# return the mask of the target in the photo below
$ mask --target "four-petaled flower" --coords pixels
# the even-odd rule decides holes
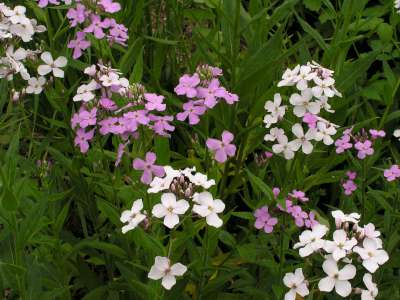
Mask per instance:
[[[137,158],[133,161],[133,168],[137,170],[142,170],[143,172],[141,179],[142,183],[146,184],[150,184],[151,183],[153,174],[158,177],[161,177],[165,175],[164,168],[161,166],[155,165],[156,159],[156,154],[153,152],[147,152],[146,155],[146,159],[145,161],[141,159]]]
[[[54,77],[64,78],[64,72],[61,68],[65,67],[67,64],[67,59],[63,56],[58,57],[55,61],[53,58],[50,52],[43,52],[41,56],[42,61],[46,64],[43,65],[39,65],[38,70],[39,75],[43,76],[48,74],[52,72]]]
[[[126,234],[125,233],[137,227],[142,221],[146,219],[146,215],[141,213],[141,211],[143,208],[143,204],[142,199],[138,199],[134,201],[131,209],[123,211],[121,215],[120,220],[122,223],[129,223],[122,227],[122,233]]]
[[[333,234],[333,241],[325,241],[324,250],[328,252],[328,253],[332,253],[332,256],[335,261],[338,261],[346,256],[349,252],[358,242],[354,237],[350,239],[348,239],[347,234],[344,229],[338,229],[340,230],[336,230]]]
[[[294,245],[294,249],[300,248],[299,253],[301,257],[306,257],[310,255],[323,247],[325,242],[322,238],[327,233],[328,229],[325,225],[318,224],[311,229],[313,230],[306,230],[301,233],[299,237],[299,242]]]
[[[301,268],[297,268],[294,273],[286,273],[283,279],[284,285],[291,289],[285,294],[285,296],[284,300],[294,300],[296,299],[296,295],[298,294],[302,297],[308,296],[309,292],[309,291]]]
[[[381,265],[388,261],[389,257],[386,251],[381,248],[381,243],[379,239],[375,239],[365,238],[363,241],[363,247],[356,246],[353,250],[354,252],[358,253],[363,261],[362,265],[370,272],[373,273],[379,268],[379,265]]]
[[[187,267],[181,263],[177,263],[172,265],[170,259],[166,257],[156,256],[154,265],[151,268],[148,274],[148,278],[155,280],[162,279],[162,285],[165,289],[169,290],[175,285],[176,281],[176,276],[181,276],[187,271]]]
[[[225,204],[221,200],[217,199],[214,200],[210,192],[202,192],[193,196],[193,201],[197,203],[193,207],[193,211],[202,217],[206,217],[206,223],[209,225],[217,228],[222,226],[223,222],[221,218],[218,215],[218,213],[222,213],[225,208]]]
[[[236,146],[233,144],[231,144],[234,138],[233,134],[228,131],[224,131],[222,134],[222,139],[221,141],[216,139],[211,138],[207,139],[206,144],[209,149],[215,152],[215,160],[221,163],[224,163],[228,158],[229,157],[233,157],[235,154],[236,150]]]
[[[177,201],[175,195],[171,193],[166,193],[161,196],[161,204],[157,204],[153,207],[152,212],[153,215],[158,218],[164,218],[163,222],[165,226],[171,229],[179,223],[179,215],[184,214],[189,208],[189,204],[186,200],[182,199]]]

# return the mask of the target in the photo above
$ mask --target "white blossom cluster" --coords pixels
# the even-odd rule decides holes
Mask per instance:
[[[64,78],[64,73],[61,68],[66,66],[67,62],[66,58],[61,56],[54,61],[52,55],[48,52],[43,52],[39,49],[26,49],[20,45],[21,41],[25,43],[32,41],[34,34],[46,31],[46,26],[38,25],[36,19],[29,19],[26,15],[26,8],[23,6],[15,6],[13,9],[0,2],[0,43],[4,51],[0,51],[0,78],[5,78],[9,81],[14,80],[14,76],[19,74],[23,81],[22,87],[19,91],[14,90],[13,99],[18,100],[25,94],[39,94],[42,92],[47,80],[44,76],[51,73],[56,77]],[[36,68],[31,67],[37,65],[38,57],[41,53],[40,57],[43,62]],[[28,70],[28,66],[34,70]],[[29,72],[33,71],[35,74]]]
[[[282,80],[278,83],[277,87],[293,86],[298,90],[289,97],[289,103],[294,116],[301,120],[293,124],[291,130],[294,139],[290,141],[284,130],[280,127],[272,126],[282,121],[288,110],[289,105],[283,105],[282,96],[278,93],[274,95],[274,100],[265,102],[265,108],[267,113],[264,117],[265,127],[269,129],[269,133],[265,135],[264,140],[268,142],[276,142],[272,147],[273,153],[282,153],[286,159],[292,159],[296,151],[301,149],[304,154],[310,154],[313,150],[313,145],[312,141],[321,141],[326,145],[330,145],[334,142],[332,137],[336,132],[338,126],[321,117],[320,114],[323,111],[333,113],[331,106],[328,102],[331,97],[342,95],[336,89],[334,85],[333,71],[325,68],[314,62],[309,62],[305,65],[298,65],[293,69],[287,69],[282,76]],[[303,122],[306,126],[305,130],[303,127]]]
[[[321,292],[330,292],[334,291],[343,298],[356,294],[361,294],[361,300],[373,300],[378,294],[377,284],[373,283],[371,273],[375,273],[377,269],[389,259],[388,253],[382,248],[382,240],[379,238],[381,234],[371,222],[363,227],[358,225],[360,217],[359,213],[344,214],[340,209],[332,212],[336,226],[332,240],[323,239],[329,230],[327,226],[319,224],[310,230],[303,231],[299,237],[300,241],[294,245],[294,249],[299,249],[299,255],[302,257],[307,257],[314,253],[318,253],[324,256],[325,260],[321,266],[326,276],[319,281],[318,287]],[[309,294],[307,283],[304,277],[301,269],[297,269],[295,273],[287,273],[284,279],[284,284],[291,289],[285,296],[285,300],[294,300],[297,294],[303,297]],[[352,288],[350,281],[356,277],[357,269],[355,263],[360,263],[369,273],[363,274],[363,281],[366,288]]]
[[[215,185],[215,181],[208,179],[206,175],[196,171],[195,167],[182,170],[176,170],[169,166],[164,166],[165,177],[155,177],[151,183],[148,192],[149,194],[162,192],[161,197],[161,202],[153,206],[152,211],[152,216],[159,219],[163,219],[163,223],[167,228],[172,229],[179,224],[181,218],[192,206],[191,211],[198,216],[204,218],[207,224],[217,228],[223,226],[223,220],[217,215],[224,211],[226,205],[219,199],[214,199],[211,193],[206,190]],[[154,280],[162,279],[162,283],[163,287],[169,290],[176,282],[175,276],[181,276],[186,272],[187,267],[179,263],[172,265],[168,257],[157,256],[153,265],[147,277]],[[131,209],[122,212],[120,221],[127,224],[122,227],[122,232],[125,233],[136,228],[140,223],[144,222],[149,223],[148,219],[147,212],[143,210],[143,203],[142,199],[137,199],[133,204]]]

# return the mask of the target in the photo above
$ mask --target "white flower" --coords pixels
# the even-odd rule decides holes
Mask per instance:
[[[65,67],[67,64],[67,59],[63,56],[58,57],[55,61],[54,61],[52,56],[50,52],[43,52],[41,56],[41,59],[47,64],[38,66],[38,73],[43,76],[49,74],[51,71],[55,77],[63,78],[64,76],[64,72],[61,68]]]
[[[102,81],[102,85],[106,87],[108,87],[114,85],[120,85],[119,76],[118,74],[111,72],[107,75],[103,75],[100,77],[100,81]]]
[[[29,94],[39,94],[41,93],[46,82],[46,79],[42,76],[38,77],[40,78],[32,77],[28,80],[28,84],[29,84],[26,89],[26,93]]]
[[[93,80],[87,84],[83,84],[77,88],[77,94],[73,97],[73,101],[77,102],[80,101],[88,102],[95,98],[95,94],[92,92],[95,91],[97,88],[98,90],[98,85],[96,81],[94,80]]]
[[[381,234],[380,231],[376,230],[375,229],[375,225],[371,223],[368,224],[363,227],[360,227],[359,230],[366,238],[374,239],[378,238]]]
[[[378,294],[378,290],[377,286],[372,280],[372,275],[368,273],[365,273],[363,277],[363,281],[366,287],[367,287],[367,291],[363,289],[361,293],[361,300],[374,300],[375,298]]]
[[[370,272],[373,273],[379,268],[379,265],[383,265],[390,258],[385,250],[381,249],[381,244],[374,239],[365,238],[363,241],[363,247],[358,246],[354,247],[353,251],[359,254],[363,261],[362,265]]]
[[[320,141],[322,140],[325,145],[329,145],[333,144],[334,141],[331,136],[336,134],[337,131],[334,126],[330,125],[329,128],[325,122],[317,122],[317,127],[318,131],[316,135],[315,140]]]
[[[313,226],[312,230],[306,230],[301,233],[299,237],[299,242],[294,245],[294,249],[300,248],[299,251],[299,255],[302,257],[306,257],[310,255],[323,247],[325,242],[322,238],[327,233],[328,229],[325,225],[320,224]]]
[[[331,109],[331,105],[328,102],[329,98],[325,96],[321,96],[318,100],[315,101],[320,105],[321,109],[325,109],[324,110],[330,113],[334,113],[335,111]]]
[[[212,179],[210,180],[209,181],[207,175],[197,172],[194,174],[191,173],[193,172],[188,172],[183,174],[187,177],[188,177],[189,181],[190,181],[197,186],[200,186],[204,188],[204,189],[208,189],[212,186],[215,185],[215,180]]]
[[[284,285],[291,289],[285,295],[285,296],[284,300],[295,300],[296,298],[296,294],[298,294],[303,297],[304,297],[309,294],[309,291],[301,268],[297,268],[294,273],[286,273],[283,279]]]
[[[128,224],[122,227],[122,233],[126,234],[125,233],[137,227],[139,223],[141,223],[146,217],[146,215],[141,213],[141,211],[143,208],[143,204],[142,199],[138,199],[133,202],[133,204],[131,210],[127,210],[123,211],[121,215],[120,220],[122,223],[128,223]]]
[[[154,177],[152,182],[150,184],[150,188],[146,191],[149,193],[157,193],[166,190],[168,190],[172,182],[175,177],[179,177],[181,173],[181,171],[173,169],[172,167],[168,166],[164,166],[165,176],[162,178],[158,177]]]
[[[337,230],[333,233],[333,241],[325,241],[324,250],[328,252],[328,253],[332,253],[332,256],[335,261],[338,261],[343,258],[346,257],[347,253],[358,243],[356,239],[354,237],[350,240],[349,240],[345,231],[341,229]]]
[[[303,153],[308,154],[312,153],[313,148],[313,144],[309,141],[315,139],[316,134],[316,130],[314,128],[310,128],[305,135],[304,132],[302,125],[298,123],[297,123],[293,125],[292,130],[293,134],[298,138],[291,142],[294,146],[296,152],[301,146]]]
[[[308,87],[308,81],[312,80],[316,75],[315,71],[314,73],[310,66],[306,65],[304,65],[300,67],[300,71],[298,76],[295,79],[296,83],[297,81],[296,88],[301,91],[307,89]]]
[[[17,49],[14,52],[14,45],[11,45],[7,48],[6,53],[16,61],[21,61],[26,59],[27,55],[27,51],[23,48],[21,47]]]
[[[12,24],[30,24],[30,20],[26,17],[25,12],[26,14],[26,8],[23,6],[15,6],[13,10],[9,9],[7,9],[3,10],[3,13],[8,19]]]
[[[278,144],[274,144],[272,147],[273,152],[276,153],[283,153],[284,157],[288,160],[293,159],[294,155],[294,151],[296,151],[296,144],[292,142],[288,142],[288,140],[287,136],[283,135],[284,136],[278,136],[277,139]]]
[[[217,215],[223,212],[225,208],[225,204],[219,199],[214,200],[210,192],[205,191],[201,193],[195,194],[193,197],[193,201],[197,203],[193,207],[193,212],[201,216],[206,218],[206,223],[209,225],[217,228],[223,226],[223,220]]]
[[[162,285],[165,289],[169,290],[175,285],[176,281],[175,276],[181,276],[187,271],[187,267],[180,263],[178,263],[171,265],[170,259],[166,257],[156,256],[154,265],[151,268],[148,274],[148,278],[155,280],[158,280],[162,278]]]
[[[264,138],[265,141],[274,141],[279,137],[285,136],[285,134],[284,130],[280,128],[275,127],[270,129],[270,133],[265,135]]]
[[[297,77],[300,69],[300,65],[298,65],[292,70],[288,68],[284,73],[282,77],[282,79],[277,85],[278,87],[287,86],[293,86],[296,82]]]
[[[393,135],[394,137],[399,138],[400,141],[400,129],[396,129],[395,131],[394,129]],[[399,1],[400,3],[400,0]]]
[[[314,81],[317,86],[312,87],[312,94],[317,98],[319,98],[324,95],[327,97],[332,97],[335,95],[335,91],[333,88],[335,81],[333,78],[329,77],[322,79],[316,76],[315,78],[314,76]]]
[[[25,42],[28,42],[32,40],[32,36],[34,35],[34,29],[31,23],[30,22],[26,24],[11,24],[9,28],[10,33],[19,37]]]
[[[289,101],[293,106],[294,104],[293,113],[298,117],[302,117],[306,114],[305,113],[309,112],[315,115],[319,114],[321,107],[319,102],[313,102],[311,101],[313,96],[311,91],[310,89],[306,89],[302,91],[301,90],[301,95],[300,95],[296,93],[292,94],[289,100]]]
[[[336,210],[331,212],[332,215],[335,220],[335,221],[337,228],[340,228],[342,224],[347,222],[356,224],[358,223],[361,216],[361,215],[357,213],[345,214],[340,210]]]
[[[335,288],[336,293],[343,297],[347,297],[351,293],[352,289],[350,282],[347,280],[353,279],[356,274],[356,269],[354,265],[348,264],[339,271],[336,260],[330,259],[325,260],[322,266],[323,270],[328,276],[320,280],[318,286],[319,290],[325,292],[331,292]]]
[[[176,202],[176,196],[171,193],[166,193],[161,196],[161,204],[158,204],[153,207],[152,212],[153,215],[158,218],[164,218],[164,222],[163,222],[165,226],[171,229],[179,223],[179,215],[184,214],[189,208],[189,203],[185,200],[182,199]]]
[[[268,112],[272,114],[272,116],[276,118],[278,120],[282,119],[285,114],[286,106],[284,105],[281,106],[282,99],[280,94],[278,93],[277,92],[274,96],[274,101],[268,101],[266,102],[264,107]]]

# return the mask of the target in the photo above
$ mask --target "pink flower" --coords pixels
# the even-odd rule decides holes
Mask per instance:
[[[335,141],[336,151],[338,154],[342,153],[346,150],[352,148],[352,143],[350,143],[350,136],[348,135],[343,135],[341,138]]]
[[[291,214],[295,221],[296,226],[301,227],[305,226],[304,225],[304,222],[308,217],[307,213],[303,211],[302,210],[300,206],[296,205],[291,208]]]
[[[196,97],[197,93],[196,87],[197,87],[200,82],[200,80],[199,75],[196,73],[191,76],[190,76],[186,74],[182,76],[179,80],[179,84],[176,86],[174,90],[177,95],[185,95],[189,98],[191,98]]]
[[[271,216],[268,211],[268,206],[265,206],[260,208],[255,211],[254,215],[256,218],[255,224],[255,228],[259,229],[263,229],[266,233],[270,233],[273,231],[273,227],[278,223],[278,219]]]
[[[81,24],[85,22],[86,18],[88,15],[88,13],[85,6],[81,4],[77,4],[76,8],[70,8],[67,13],[67,18],[69,19],[71,27],[74,27],[78,25],[76,24]]]
[[[43,8],[47,6],[48,6],[49,2],[51,4],[57,5],[61,3],[60,2],[56,0],[39,0],[38,5],[39,7]]]
[[[121,10],[121,6],[119,3],[115,2],[112,1],[114,0],[101,0],[99,3],[102,8],[103,8],[105,12],[111,13],[115,13]]]
[[[316,125],[318,120],[316,116],[315,115],[308,112],[303,116],[303,122],[307,124],[309,128],[316,128]]]
[[[291,200],[287,199],[285,199],[285,203],[286,209],[285,208],[284,209],[282,205],[278,204],[277,205],[278,209],[279,209],[284,212],[291,213],[293,206],[293,202]]]
[[[200,87],[197,89],[198,93],[197,97],[205,99],[204,100],[204,104],[209,108],[213,108],[217,103],[217,98],[224,98],[227,92],[224,88],[220,86],[220,83],[218,79],[212,79],[210,83],[207,88]]]
[[[164,168],[161,166],[155,165],[156,158],[156,154],[152,152],[147,152],[146,155],[146,159],[145,161],[141,159],[137,158],[133,161],[133,168],[136,170],[143,170],[143,173],[141,177],[141,182],[145,184],[150,184],[152,180],[153,174],[158,177],[163,177],[165,174]]]
[[[307,228],[311,228],[311,230],[314,226],[319,224],[319,222],[315,220],[315,214],[314,212],[310,212],[308,215],[308,219],[305,220],[305,225]]]
[[[109,28],[110,24],[110,19],[106,19],[102,22],[101,17],[95,14],[91,14],[90,17],[91,24],[83,30],[85,31],[83,32],[89,33],[93,33],[94,35],[97,39],[101,39],[105,37],[105,33],[104,33],[103,29]]]
[[[125,151],[126,146],[129,144],[129,141],[125,142],[127,143],[120,143],[118,147],[117,153],[117,157],[115,163],[115,167],[117,167],[120,163],[122,159],[122,157]]]
[[[99,102],[99,103],[103,109],[104,108],[105,110],[112,111],[116,110],[118,107],[113,100],[110,99],[106,97],[102,97]]]
[[[89,144],[88,141],[89,141],[93,138],[94,134],[94,129],[91,130],[87,132],[86,133],[84,129],[79,128],[76,132],[76,136],[74,142],[75,146],[79,146],[80,148],[81,153],[85,153],[87,152],[89,148]]]
[[[172,116],[160,116],[150,115],[150,120],[154,122],[154,124],[150,126],[154,131],[156,133],[159,135],[164,136],[169,136],[169,132],[175,131],[175,127],[168,123],[174,120]]]
[[[363,159],[367,156],[371,155],[374,153],[374,149],[372,147],[372,142],[369,140],[365,140],[364,142],[358,141],[354,146],[358,151],[357,156],[359,159]]]
[[[114,19],[110,19],[110,27],[108,39],[110,43],[115,42],[124,46],[126,45],[126,41],[127,41],[129,37],[128,34],[128,29],[122,24],[118,24]]]
[[[126,130],[127,131],[132,132],[136,131],[139,125],[148,125],[150,121],[147,110],[139,110],[135,111],[131,111],[123,114],[123,119],[122,123],[123,123]]]
[[[349,196],[357,189],[357,185],[353,182],[355,181],[348,179],[350,180],[348,180],[342,184],[343,188],[345,189],[344,193]]]
[[[388,169],[384,170],[384,176],[388,182],[393,181],[400,177],[400,169],[398,165],[393,165]]]
[[[183,107],[184,111],[177,114],[177,120],[182,121],[186,120],[186,118],[189,118],[189,124],[193,125],[197,124],[201,121],[200,120],[199,116],[203,115],[207,109],[204,105],[200,104],[201,105],[195,105],[198,103],[202,103],[202,101],[189,101],[185,103],[184,102]]]
[[[226,91],[225,96],[224,94],[223,99],[225,99],[225,102],[231,105],[231,104],[235,104],[234,103],[239,101],[239,99],[238,95],[231,93]]]
[[[67,47],[70,48],[74,49],[73,52],[73,58],[75,59],[79,58],[82,54],[82,50],[84,50],[90,47],[90,42],[86,40],[85,39],[85,33],[81,31],[78,31],[76,35],[76,39],[69,42]]]
[[[279,196],[280,192],[280,188],[276,187],[275,186],[272,190],[274,197],[277,198]]]
[[[216,139],[212,139],[212,138],[207,139],[206,144],[209,149],[215,152],[215,158],[218,162],[223,163],[227,160],[228,157],[233,157],[235,154],[236,150],[236,146],[230,143],[234,140],[234,135],[228,131],[224,131],[222,134],[222,141]]]
[[[357,175],[358,174],[354,171],[349,171],[347,172],[346,173],[346,174],[350,180],[352,180],[356,179]]]
[[[370,129],[369,132],[371,135],[373,139],[381,138],[385,137],[386,134],[384,130],[382,130]]]
[[[291,194],[289,194],[291,197],[299,200],[303,202],[305,202],[309,201],[309,200],[308,196],[307,198],[304,192],[303,191],[293,190]]]
[[[271,158],[273,155],[273,153],[268,151],[266,151],[265,150],[264,155],[266,158]]]
[[[146,93],[145,92],[144,97],[147,102],[145,105],[145,108],[150,111],[152,110],[163,111],[166,109],[166,104],[163,103],[164,97],[164,96],[159,95],[152,93]]]

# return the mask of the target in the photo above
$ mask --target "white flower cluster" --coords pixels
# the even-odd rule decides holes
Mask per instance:
[[[395,0],[394,3],[394,8],[396,9],[397,13],[400,13],[400,0]]]
[[[393,136],[399,139],[400,141],[400,129],[396,129],[395,131],[394,129]]]
[[[196,172],[195,167],[182,170],[176,170],[169,166],[164,166],[165,177],[155,177],[151,183],[147,193],[156,193],[163,192],[161,196],[161,202],[155,205],[152,209],[152,215],[156,218],[163,219],[163,224],[170,229],[174,228],[180,221],[180,217],[189,210],[191,205],[188,200],[193,201],[192,212],[205,219],[207,224],[217,228],[223,226],[223,220],[217,215],[224,211],[225,205],[220,199],[213,199],[212,193],[205,191],[215,184],[215,180],[209,180],[206,175]],[[154,280],[162,279],[162,283],[163,287],[169,290],[176,282],[175,276],[181,276],[186,272],[187,267],[179,263],[172,265],[168,257],[157,256],[153,265],[147,277]],[[142,222],[148,223],[147,214],[143,209],[143,203],[142,199],[137,199],[133,204],[131,209],[122,212],[120,221],[127,224],[122,227],[122,232],[125,233],[136,228]]]
[[[319,281],[318,286],[319,290],[323,292],[330,292],[334,289],[341,297],[346,297],[353,293],[361,295],[361,300],[374,300],[378,293],[377,285],[372,282],[372,275],[381,265],[388,261],[389,257],[387,253],[382,247],[382,240],[378,237],[382,234],[375,229],[374,225],[370,223],[362,227],[358,225],[360,217],[357,213],[346,215],[342,211],[338,210],[331,213],[335,220],[336,229],[333,233],[333,240],[327,240],[323,239],[329,229],[324,225],[318,225],[309,230],[302,232],[299,238],[300,241],[294,245],[295,250],[299,248],[299,255],[302,257],[307,257],[316,252],[324,255],[325,259],[323,263],[322,268],[326,276]],[[301,283],[305,282],[302,272],[296,270],[295,274],[288,275],[284,281],[285,285],[291,289],[287,294],[286,300],[295,299],[296,293],[302,296],[308,295],[308,290]],[[356,288],[352,288],[350,281],[356,277],[356,268],[353,262],[361,262],[363,267],[370,273],[364,273],[363,279],[366,289]]]
[[[27,9],[23,6],[17,6],[12,9],[3,3],[0,3],[0,43],[5,51],[0,58],[0,78],[5,78],[9,81],[14,80],[14,75],[19,74],[24,81],[26,81],[20,91],[14,91],[13,99],[18,100],[24,94],[40,94],[47,80],[44,76],[52,72],[55,77],[64,78],[64,72],[60,69],[66,66],[67,62],[66,57],[59,57],[54,61],[50,53],[42,51],[38,49],[33,50],[18,46],[21,41],[26,43],[31,41],[35,33],[40,33],[46,31],[46,26],[38,25],[36,19],[29,19],[25,14]],[[37,59],[40,53],[44,63],[37,68],[35,76],[30,74],[26,65],[33,65]]]
[[[278,83],[277,87],[290,86],[295,86],[298,92],[292,94],[289,98],[289,102],[292,107],[293,115],[302,120],[292,125],[292,132],[294,139],[289,142],[284,130],[279,127],[272,127],[267,135],[263,139],[268,142],[277,142],[272,147],[273,153],[282,153],[286,159],[292,159],[296,151],[301,148],[304,154],[310,154],[313,150],[313,145],[310,141],[321,141],[326,145],[330,145],[334,142],[331,136],[335,134],[338,126],[319,116],[322,110],[332,113],[334,112],[328,102],[329,99],[335,96],[341,96],[334,86],[335,81],[333,77],[333,71],[322,67],[314,62],[309,62],[305,65],[298,65],[293,69],[287,69],[282,76],[282,80]],[[265,102],[265,108],[267,112],[264,118],[265,127],[269,128],[273,125],[283,120],[289,106],[282,104],[282,96],[278,93],[274,95],[274,100]],[[307,124],[307,130],[304,129],[302,123]]]

